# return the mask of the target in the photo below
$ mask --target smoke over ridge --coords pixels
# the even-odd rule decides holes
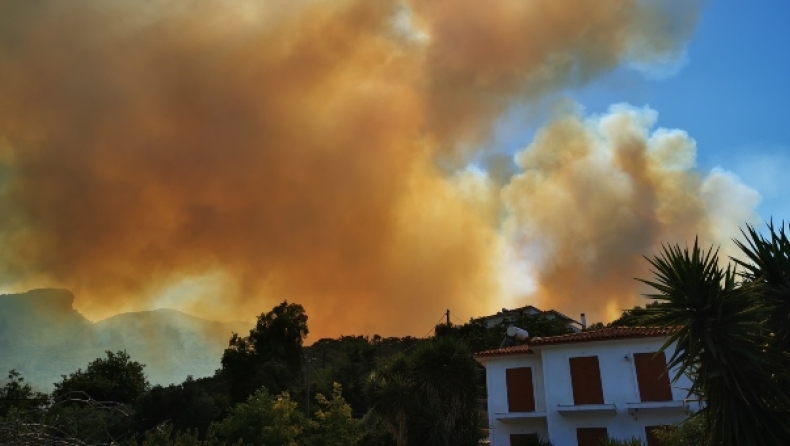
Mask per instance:
[[[203,317],[248,319],[284,299],[305,304],[314,336],[353,333],[415,334],[428,328],[447,306],[463,316],[484,314],[530,292],[511,283],[534,280],[534,302],[574,314],[583,308],[595,318],[597,308],[621,308],[633,305],[638,258],[663,241],[684,240],[698,232],[717,240],[732,231],[719,228],[710,203],[727,188],[740,190],[748,200],[724,216],[727,224],[750,215],[756,197],[724,172],[703,179],[693,171],[694,141],[678,130],[648,133],[655,112],[621,108],[587,122],[576,110],[561,112],[516,159],[521,171],[503,186],[489,172],[466,169],[467,163],[489,140],[494,124],[508,109],[588,81],[627,60],[642,64],[679,54],[694,28],[698,7],[691,2],[618,1],[332,1],[274,2],[201,0],[101,1],[11,0],[0,5],[0,243],[0,274],[3,286],[16,289],[49,285],[73,289],[78,309],[94,318],[168,303]]]

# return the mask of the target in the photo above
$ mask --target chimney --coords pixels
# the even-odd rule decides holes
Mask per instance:
[[[581,313],[581,326],[582,330],[585,330],[587,327],[586,318],[585,313]]]

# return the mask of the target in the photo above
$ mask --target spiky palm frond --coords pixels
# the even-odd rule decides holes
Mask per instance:
[[[408,362],[403,355],[398,355],[370,375],[366,387],[366,392],[372,402],[372,411],[382,419],[389,429],[398,446],[405,446],[408,438],[408,416],[416,410],[417,401],[412,390],[414,385],[409,376]]]
[[[372,413],[379,417],[388,428],[399,446],[409,444],[444,446],[477,445],[482,435],[482,423],[477,402],[477,374],[480,366],[474,359],[467,345],[461,341],[451,337],[444,337],[422,342],[408,355],[399,355],[382,362],[368,378],[365,391],[372,404]]]
[[[702,250],[696,240],[692,249],[665,245],[660,255],[647,261],[652,265],[655,281],[638,279],[659,292],[645,296],[659,302],[658,306],[645,310],[643,319],[645,323],[677,327],[662,348],[662,350],[676,342],[676,348],[669,361],[668,368],[676,370],[675,381],[683,374],[693,374],[692,392],[706,399],[713,444],[781,444],[776,442],[788,435],[788,426],[782,426],[782,419],[775,409],[777,400],[785,397],[772,394],[772,375],[779,363],[780,353],[767,344],[765,325],[769,315],[761,300],[761,283],[757,281],[738,283],[734,268],[720,268],[717,249]]]
[[[775,341],[781,348],[790,349],[790,240],[785,232],[784,223],[778,229],[769,221],[768,226],[770,236],[767,238],[758,233],[753,226],[747,225],[746,231],[741,231],[745,238],[745,242],[733,240],[748,260],[731,259],[743,269],[741,275],[745,281],[761,283],[765,302],[770,311],[769,326],[775,334]]]
[[[477,442],[477,438],[470,439],[468,433],[463,428],[469,426],[472,417],[477,416],[477,375],[479,366],[473,358],[471,351],[463,342],[451,337],[435,338],[418,347],[411,357],[411,364],[415,386],[424,410],[424,416],[419,418],[425,423],[418,429],[422,438],[421,445],[457,445]]]

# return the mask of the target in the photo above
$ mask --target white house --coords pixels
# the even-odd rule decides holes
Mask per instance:
[[[616,327],[551,337],[532,338],[525,344],[481,352],[474,357],[485,366],[487,379],[489,438],[493,446],[516,446],[530,436],[538,435],[542,439],[551,441],[556,446],[596,446],[603,436],[624,439],[635,437],[652,446],[657,444],[651,432],[654,428],[684,420],[690,410],[698,410],[698,402],[686,400],[691,381],[684,377],[674,384],[669,384],[674,371],[667,372],[667,358],[671,357],[675,346],[670,346],[665,353],[656,353],[670,333],[670,329],[659,327]]]

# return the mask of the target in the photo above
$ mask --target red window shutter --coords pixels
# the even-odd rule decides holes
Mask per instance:
[[[587,357],[581,357],[569,358],[573,395],[575,405],[588,404],[603,404],[604,402],[598,358],[597,356],[591,356]]]
[[[646,426],[645,429],[647,441],[647,446],[661,446],[660,440],[658,438],[655,433],[657,431],[666,428],[663,426]]]
[[[641,401],[672,401],[672,395],[664,352],[656,353],[634,353],[634,360]]]
[[[600,446],[603,440],[607,438],[608,433],[606,427],[597,427],[595,428],[577,428],[577,440],[578,446]]]
[[[535,411],[532,370],[528,367],[519,368],[506,369],[506,378],[508,405],[509,412],[531,412]]]
[[[510,434],[510,446],[522,446],[533,445],[538,443],[539,439],[538,435],[534,433],[530,434]]]

